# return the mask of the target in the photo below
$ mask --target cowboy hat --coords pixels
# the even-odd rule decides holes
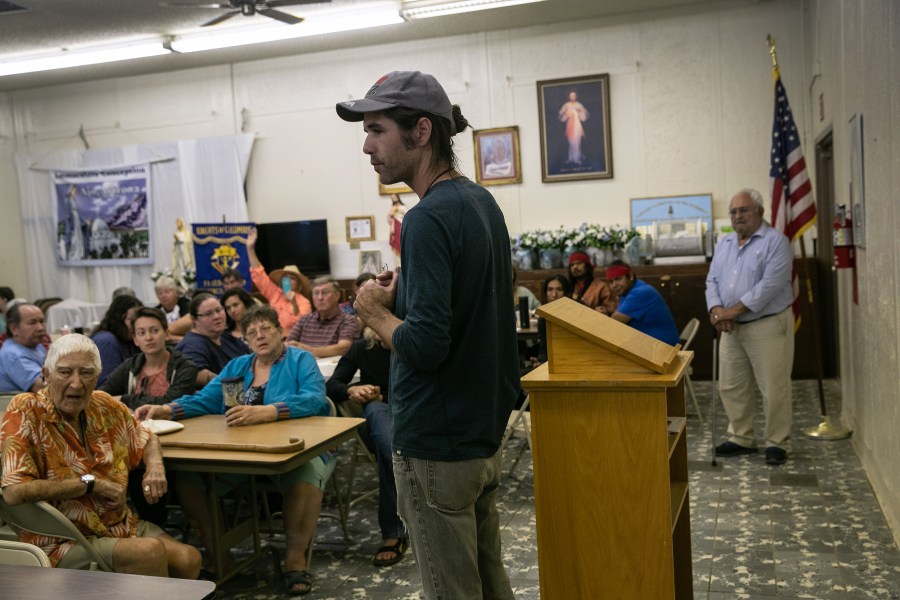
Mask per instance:
[[[303,283],[303,276],[299,269],[296,265],[287,265],[282,269],[277,269],[268,274],[271,280],[278,285],[281,285],[281,280],[284,275],[294,276],[299,282]]]

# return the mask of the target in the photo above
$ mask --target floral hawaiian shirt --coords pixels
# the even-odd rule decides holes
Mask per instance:
[[[43,389],[37,393],[21,393],[11,401],[0,425],[0,487],[41,479],[57,481],[80,478],[85,473],[126,486],[129,472],[142,461],[144,448],[152,434],[134,419],[127,407],[104,392],[95,391],[84,412],[86,426],[85,431],[90,453],[81,445],[76,427],[63,419]],[[126,505],[112,510],[107,508],[95,494],[68,499],[48,501],[72,521],[85,536],[125,538],[136,535],[138,518]],[[48,554],[54,567],[75,542],[21,531],[19,535],[20,540],[40,547]]]

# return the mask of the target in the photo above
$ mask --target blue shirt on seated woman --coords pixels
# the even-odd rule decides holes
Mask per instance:
[[[271,306],[255,306],[246,311],[241,320],[242,332],[253,353],[235,358],[226,364],[223,370],[199,392],[164,405],[144,405],[135,410],[135,416],[140,420],[148,418],[179,419],[209,414],[225,414],[226,426],[243,427],[277,420],[329,414],[324,381],[313,356],[304,350],[285,346],[278,314]],[[288,473],[277,476],[273,480],[283,497],[283,509],[286,532],[285,581],[289,594],[307,593],[311,588],[311,576],[307,571],[305,551],[315,531],[325,485],[334,469],[335,461],[322,454]],[[176,483],[179,497],[190,518],[197,523],[198,532],[205,547],[211,548],[214,534],[202,482],[199,478],[179,477]],[[222,389],[222,380],[236,377],[243,381],[244,399],[252,399],[252,404],[241,404],[225,409]],[[227,479],[234,486],[242,486],[243,480]]]

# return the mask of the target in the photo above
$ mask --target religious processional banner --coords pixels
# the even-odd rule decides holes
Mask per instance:
[[[108,168],[52,171],[50,196],[56,199],[56,232],[57,256],[60,266],[135,264],[153,264],[153,248],[150,233],[150,214],[149,205],[150,189],[149,164]]]
[[[217,295],[224,292],[221,275],[228,269],[237,269],[243,277],[245,289],[249,292],[251,288],[249,259],[246,245],[247,237],[254,223],[240,223],[198,224],[192,224],[195,265],[196,265],[196,289],[209,291]]]

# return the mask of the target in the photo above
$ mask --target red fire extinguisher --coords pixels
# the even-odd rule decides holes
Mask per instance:
[[[852,231],[852,221],[846,210],[846,206],[840,203],[837,207],[837,212],[833,224],[834,269],[853,268],[855,261]]]

